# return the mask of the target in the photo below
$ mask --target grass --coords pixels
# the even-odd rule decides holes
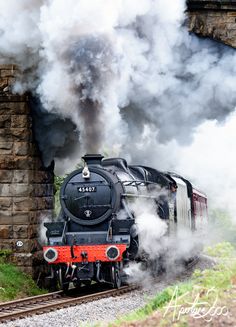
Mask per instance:
[[[199,303],[195,306],[198,307],[200,302],[205,304],[205,308],[206,310],[215,303],[216,299],[223,301],[228,297],[232,296],[231,289],[236,283],[236,260],[234,247],[229,242],[223,242],[213,247],[208,247],[206,251],[209,255],[217,257],[218,263],[211,269],[206,269],[202,271],[196,269],[191,279],[192,280],[182,283],[176,284],[165,289],[155,296],[147,305],[140,309],[123,317],[112,323],[108,326],[120,326],[129,322],[141,321],[146,319],[158,310],[160,319],[159,324],[162,326],[168,326],[173,323],[176,326],[187,326],[186,318],[189,316],[180,314],[180,319],[176,319],[177,315],[173,316],[175,310],[167,309],[169,304],[173,302],[178,303],[183,308],[187,307],[197,299]]]
[[[4,251],[0,251],[0,301],[2,302],[24,297],[37,295],[45,293],[45,290],[38,288],[32,278],[28,275],[20,271],[19,268],[7,262],[7,258],[8,258],[11,252],[3,250]]]

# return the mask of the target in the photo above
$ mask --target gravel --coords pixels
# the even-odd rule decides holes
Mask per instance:
[[[92,326],[99,322],[103,326],[109,321],[111,321],[121,316],[145,305],[150,299],[153,296],[166,287],[178,281],[183,281],[189,279],[194,269],[203,269],[211,267],[216,263],[212,258],[202,255],[199,261],[191,268],[178,273],[177,275],[164,275],[160,278],[146,287],[118,297],[111,297],[84,304],[79,305],[72,307],[58,310],[53,312],[22,319],[3,324],[1,326],[10,327],[29,327],[33,326],[38,327],[65,327]]]

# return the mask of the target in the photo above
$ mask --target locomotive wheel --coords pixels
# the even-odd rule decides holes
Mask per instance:
[[[112,277],[114,288],[120,288],[122,284],[120,269],[120,267],[119,263],[114,263],[116,264],[112,265]]]
[[[60,268],[58,272],[58,278],[60,289],[64,291],[65,292],[67,292],[68,291],[70,282],[66,280],[65,279],[63,275],[62,269]]]

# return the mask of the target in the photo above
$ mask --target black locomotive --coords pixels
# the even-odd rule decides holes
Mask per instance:
[[[48,244],[44,248],[44,257],[51,267],[53,279],[58,281],[62,289],[67,289],[71,281],[77,288],[82,284],[90,284],[92,280],[103,283],[109,283],[116,287],[120,287],[124,279],[123,268],[132,260],[136,260],[139,255],[139,238],[135,216],[129,205],[130,200],[144,197],[154,199],[156,206],[156,212],[159,217],[166,220],[169,226],[183,225],[193,231],[207,218],[207,200],[205,195],[194,188],[191,183],[182,177],[171,173],[164,173],[152,168],[141,166],[128,166],[126,160],[118,158],[103,159],[102,155],[85,155],[83,159],[85,163],[84,167],[73,172],[65,179],[60,191],[61,212],[57,222],[45,223]],[[160,190],[165,190],[165,195],[160,195]]]

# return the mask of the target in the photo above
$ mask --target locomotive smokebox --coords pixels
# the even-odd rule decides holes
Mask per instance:
[[[81,158],[85,161],[85,163],[88,165],[101,165],[102,160],[104,157],[100,154],[86,154],[86,155]]]

